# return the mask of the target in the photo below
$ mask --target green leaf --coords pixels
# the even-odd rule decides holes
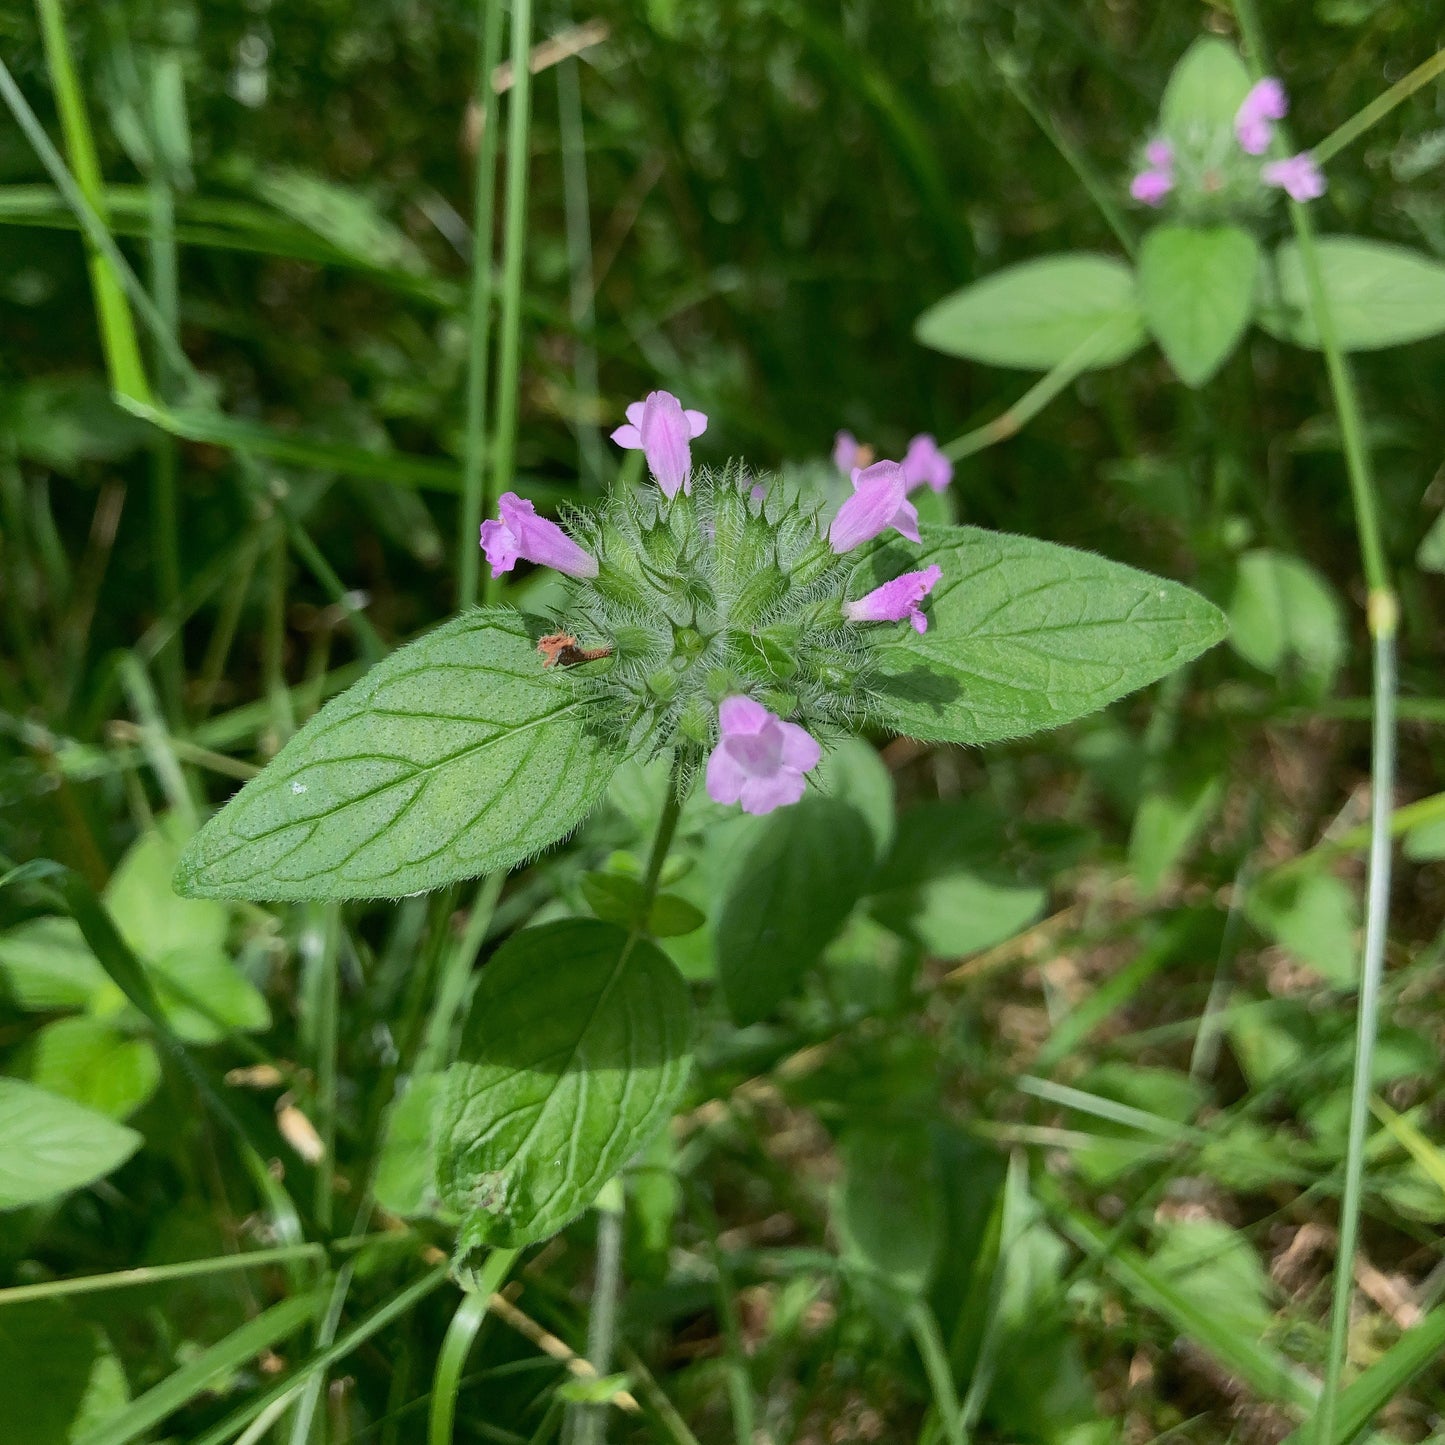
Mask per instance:
[[[32,920],[0,935],[0,975],[5,991],[19,1008],[37,1012],[86,1007],[102,992],[114,988],[72,919],[53,917]]]
[[[931,1143],[927,1131],[919,1126],[868,1126],[848,1131],[839,1142],[844,1178],[835,1195],[833,1210],[845,1264],[883,1284],[900,1297],[919,1297],[929,1288],[942,1242],[942,1208]]]
[[[120,1166],[141,1145],[141,1135],[107,1117],[40,1088],[13,1079],[0,1077],[0,1209],[11,1209],[48,1200],[91,1183]]]
[[[228,1030],[259,1031],[270,1027],[270,1011],[263,996],[222,952],[201,953],[182,948],[145,963],[145,971],[167,1021],[178,1036],[188,1042],[207,1044],[219,1041]]]
[[[830,748],[816,771],[810,775],[810,782],[821,795],[834,798],[855,809],[867,824],[873,836],[878,856],[886,853],[894,838],[896,801],[892,775],[875,747],[862,738],[848,737]]]
[[[1193,388],[1209,380],[1233,351],[1248,324],[1253,308],[1260,257],[1259,246],[1251,234],[1235,226],[1197,228],[1179,225],[1158,225],[1147,234],[1140,251],[1138,280],[1140,299],[1148,325],[1180,379]]]
[[[1322,697],[1329,691],[1344,659],[1347,643],[1343,611],[1328,581],[1300,558],[1263,548],[1241,555],[1229,611],[1231,647],[1246,661],[1276,676],[1293,664],[1314,696]]]
[[[873,863],[873,845],[866,823],[856,810],[831,798],[809,796],[766,817],[730,875],[728,889],[717,921],[715,944],[719,980],[730,1016],[740,1026],[765,1019],[793,989],[841,927],[861,893]]]
[[[599,799],[619,759],[588,727],[585,707],[563,678],[543,670],[532,643],[546,624],[496,609],[467,612],[392,655],[328,705],[191,842],[181,860],[175,886],[189,896],[302,899],[400,896],[520,863],[574,829]]]
[[[1151,789],[1139,802],[1129,840],[1129,866],[1142,895],[1149,898],[1157,893],[1163,882],[1211,818],[1223,793],[1224,775],[1210,770],[1197,770],[1178,777]]]
[[[1262,877],[1246,895],[1244,911],[1250,923],[1317,971],[1337,987],[1349,987],[1356,983],[1358,960],[1355,938],[1359,923],[1359,908],[1354,893],[1341,881],[1328,873],[1312,872]]]
[[[394,1102],[388,1115],[378,1161],[375,1188],[376,1201],[389,1212],[404,1217],[433,1213],[435,1206],[435,1173],[433,1140],[436,1118],[445,1085],[442,1073],[431,1073],[413,1077],[402,1096]]]
[[[462,1256],[481,1244],[514,1249],[550,1236],[590,1205],[601,1187],[663,1126],[681,1092],[690,1067],[691,1005],[686,985],[671,962],[654,945],[598,920],[568,920],[522,931],[501,947],[483,969],[463,1034],[459,1061],[448,1073],[438,1124],[437,1181],[442,1201],[463,1218],[457,1249]]]
[[[1003,817],[976,801],[958,803],[938,802],[911,808],[900,820],[898,840],[872,885],[871,913],[882,923],[940,959],[955,959],[1009,938],[1040,916],[1047,891],[1021,876],[1017,865],[1002,858],[1008,846]]]
[[[35,1300],[0,1307],[0,1379],[5,1386],[6,1423],[0,1426],[0,1439],[19,1445],[70,1445],[128,1402],[126,1378],[102,1331],[57,1301]]]
[[[1221,39],[1205,37],[1194,42],[1176,65],[1167,84],[1161,103],[1160,119],[1162,130],[1171,135],[1187,135],[1190,131],[1232,129],[1234,117],[1252,82],[1248,71],[1234,47]]]
[[[1406,247],[1346,236],[1321,237],[1316,244],[1322,280],[1339,344],[1347,351],[1374,350],[1408,343],[1445,331],[1445,264]],[[1278,338],[1306,348],[1319,349],[1320,343],[1297,245],[1291,240],[1280,245],[1271,264],[1263,267],[1259,325]]]
[[[705,916],[694,904],[674,894],[661,894],[649,901],[641,881],[627,875],[600,872],[584,875],[581,886],[584,897],[598,918],[629,928],[635,927],[657,938],[681,936],[691,933],[705,924]]]
[[[1275,1316],[1272,1286],[1257,1254],[1242,1234],[1219,1221],[1211,1219],[1164,1220],[1158,1227],[1160,1240],[1151,1260],[1163,1281],[1190,1298],[1196,1307],[1208,1312],[1219,1326],[1234,1331],[1240,1339],[1260,1339],[1267,1336]]]
[[[1420,543],[1416,553],[1416,564],[1422,570],[1437,574],[1445,573],[1445,512],[1441,512]]]
[[[1099,349],[1080,370],[1109,367],[1127,358],[1145,342],[1145,332],[1132,273],[1124,261],[1089,253],[1068,253],[1039,258],[1011,266],[946,297],[922,314],[914,326],[918,342],[943,353],[997,366],[1046,371],[1074,356],[1094,338]]]
[[[975,744],[1019,736],[1071,722],[1155,680],[1199,654],[1225,636],[1224,617],[1209,601],[1181,585],[1080,551],[1032,539],[967,527],[924,528],[922,547],[892,541],[874,548],[852,589],[859,594],[906,571],[939,564],[944,574],[929,598],[929,630],[921,636],[901,625],[877,650],[879,672],[873,683],[883,695],[877,721],[894,731],[923,739]]]
[[[223,904],[210,899],[179,900],[172,889],[170,881],[180,860],[189,833],[174,814],[143,835],[125,852],[102,895],[118,932],[129,947],[143,959],[154,959],[187,948],[201,954],[223,951],[228,932],[230,910]]]
[[[1418,824],[1409,829],[1404,838],[1402,848],[1405,857],[1414,862],[1436,861],[1445,858],[1445,817],[1438,817]]]
[[[36,1034],[29,1047],[28,1079],[36,1086],[115,1119],[124,1119],[143,1105],[154,1093],[160,1081],[160,1062],[153,1047],[147,1040],[129,1037],[107,1020],[83,1016],[53,1020]]]

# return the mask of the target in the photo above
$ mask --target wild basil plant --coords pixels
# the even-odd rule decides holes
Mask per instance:
[[[590,895],[600,917],[561,919],[514,934],[484,966],[455,1063],[428,1102],[436,1197],[458,1225],[461,1258],[480,1245],[520,1246],[561,1229],[666,1122],[688,1078],[692,1026],[690,989],[654,938],[680,929],[658,885],[683,798],[699,781],[715,804],[785,817],[813,790],[826,752],[850,733],[897,733],[944,743],[981,744],[1067,723],[1166,674],[1222,637],[1222,614],[1188,588],[1073,549],[970,527],[920,525],[910,489],[947,485],[947,463],[920,437],[905,460],[850,466],[851,491],[835,509],[805,488],[739,464],[693,467],[691,447],[707,420],[661,391],[632,406],[613,440],[644,452],[654,486],[619,486],[594,512],[568,511],[561,526],[509,491],[480,537],[495,575],[525,560],[568,578],[567,601],[547,618],[499,607],[468,611],[396,652],[328,705],[191,841],[176,879],[186,895],[296,901],[396,897],[523,864],[568,835],[597,806],[624,760],[666,758],[671,779],[646,875],[612,878]],[[777,1001],[763,980],[733,1016],[745,1020]],[[786,865],[787,830],[772,839]]]

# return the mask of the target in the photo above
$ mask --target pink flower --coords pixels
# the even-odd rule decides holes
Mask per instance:
[[[641,449],[644,453],[649,470],[664,494],[670,499],[681,489],[689,494],[691,462],[690,440],[702,434],[707,424],[707,416],[695,410],[684,410],[676,397],[666,391],[653,391],[643,401],[630,404],[626,409],[627,423],[612,432],[612,440],[625,449]]]
[[[829,545],[840,556],[892,527],[913,542],[920,542],[917,510],[907,499],[907,486],[903,467],[893,461],[880,461],[864,470],[854,469],[852,473],[853,494],[845,501],[832,522],[829,533]]]
[[[1149,167],[1166,171],[1172,167],[1174,156],[1173,146],[1167,139],[1155,138],[1146,144],[1144,154]]]
[[[843,613],[849,622],[899,621],[907,619],[920,635],[927,631],[928,622],[921,609],[922,600],[929,594],[942,575],[941,566],[931,565],[927,569],[905,573],[873,590],[860,599],[843,604]]]
[[[511,570],[519,559],[550,567],[573,577],[596,578],[599,569],[596,560],[573,540],[555,523],[537,516],[533,504],[508,491],[499,498],[500,520],[487,520],[481,524],[480,541],[494,578]]]
[[[836,467],[846,475],[851,473],[858,461],[860,446],[855,436],[848,430],[839,430],[835,435],[832,459]]]
[[[706,791],[713,802],[728,805],[740,802],[745,813],[760,815],[800,800],[805,788],[804,775],[818,764],[822,755],[820,745],[803,727],[783,721],[749,696],[735,695],[724,699],[719,710],[720,736],[706,767]]]
[[[931,435],[921,434],[912,438],[902,463],[907,489],[911,491],[926,483],[933,491],[941,493],[951,482],[954,470],[952,462],[942,453]]]
[[[1261,177],[1265,184],[1282,188],[1296,202],[1306,202],[1319,198],[1326,190],[1326,181],[1309,152],[1302,152],[1287,159],[1269,162],[1262,168]]]
[[[1282,83],[1275,77],[1264,77],[1252,87],[1240,105],[1234,120],[1234,129],[1241,148],[1249,155],[1261,155],[1267,150],[1273,137],[1273,122],[1281,119],[1288,113],[1288,100]]]
[[[1130,186],[1130,194],[1134,199],[1152,207],[1158,207],[1174,187],[1174,180],[1171,170],[1148,168],[1133,176]]]

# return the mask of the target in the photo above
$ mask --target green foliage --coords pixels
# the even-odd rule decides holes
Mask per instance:
[[[1166,131],[1185,130],[1194,127],[1226,129],[1230,127],[1241,103],[1250,88],[1251,78],[1235,47],[1226,41],[1213,37],[1201,37],[1193,42],[1174,68],[1165,87],[1160,108],[1161,123]]]
[[[190,844],[180,863],[176,886],[190,896],[277,898],[394,897],[519,863],[571,831],[594,806],[618,760],[616,754],[589,730],[583,706],[560,678],[543,670],[533,644],[547,628],[510,613],[482,611],[463,615],[397,652],[324,709]]]
[[[91,1183],[123,1164],[139,1146],[142,1138],[136,1132],[93,1110],[19,1080],[0,1077],[0,1211],[47,1201]]]
[[[1139,298],[1147,324],[1181,380],[1195,388],[1207,382],[1235,349],[1253,314],[1256,281],[1260,265],[1259,246],[1251,234],[1235,225],[1203,228],[1165,224],[1150,230],[1141,247],[1138,270]]]
[[[1036,540],[966,528],[928,528],[921,549],[893,543],[874,552],[868,564],[877,580],[907,569],[938,564],[944,573],[930,597],[932,624],[927,634],[901,633],[879,652],[881,719],[896,731],[920,738],[975,744],[1018,736],[1070,722],[1154,680],[1208,648],[1225,635],[1225,621],[1216,608],[1189,589],[1079,551]]]
[[[1288,681],[1292,672],[1314,697],[1328,695],[1345,655],[1347,642],[1341,606],[1327,581],[1303,559],[1271,550],[1259,548],[1240,557],[1229,607],[1229,642],[1238,654],[1253,665]]]
[[[1102,255],[1073,254],[1041,258],[1009,267],[942,300],[920,316],[914,329],[917,341],[935,350],[991,365],[1044,371],[1072,359],[1080,370],[1113,366],[1138,350],[1146,336],[1132,272],[1123,262]]]
[[[463,1255],[485,1244],[514,1248],[546,1238],[591,1204],[601,1186],[664,1125],[685,1083],[690,1066],[691,1006],[685,985],[668,959],[652,944],[602,921],[570,920],[523,931],[494,955],[473,998],[456,1065],[448,1071],[437,1129],[436,1176],[441,1200],[460,1217],[459,1248]],[[555,984],[538,988],[539,977]]]
[[[1317,243],[1321,276],[1338,342],[1347,351],[1367,351],[1407,344],[1445,331],[1445,264],[1397,244],[1349,236],[1323,236]],[[1320,346],[1297,243],[1284,241],[1261,273],[1260,325],[1274,336],[1314,350]]]

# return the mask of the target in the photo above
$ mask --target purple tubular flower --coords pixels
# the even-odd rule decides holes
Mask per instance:
[[[681,489],[689,494],[691,462],[690,440],[702,434],[707,424],[707,417],[697,410],[684,410],[676,397],[666,391],[653,391],[643,401],[631,404],[626,409],[627,423],[612,432],[612,440],[625,449],[641,449],[644,453],[649,470],[664,494],[670,499]]]
[[[954,470],[953,463],[938,449],[934,437],[928,434],[921,434],[912,438],[902,463],[907,489],[911,491],[926,483],[933,491],[941,493],[952,481]]]
[[[920,605],[941,577],[941,567],[936,564],[922,570],[905,573],[873,590],[860,599],[843,604],[843,614],[849,622],[895,622],[907,619],[920,635],[926,632],[928,623]]]
[[[835,435],[832,459],[836,467],[847,476],[856,466],[860,449],[857,439],[849,430],[839,430]]]
[[[596,560],[552,521],[537,516],[533,504],[508,491],[499,498],[500,520],[487,520],[481,524],[480,541],[494,578],[511,570],[519,559],[550,567],[575,578],[594,578],[599,570]]]
[[[1319,198],[1326,190],[1326,182],[1316,163],[1307,151],[1285,159],[1268,163],[1262,169],[1261,178],[1265,184],[1282,188],[1296,202],[1306,202]]]
[[[1152,207],[1158,207],[1174,187],[1174,180],[1171,170],[1148,168],[1135,175],[1130,183],[1130,194],[1135,200]]]
[[[913,542],[920,542],[917,510],[907,499],[907,486],[903,467],[895,462],[881,461],[863,470],[854,469],[852,474],[853,494],[845,501],[832,522],[829,533],[829,545],[840,556],[892,527]]]
[[[1155,138],[1148,142],[1144,151],[1146,162],[1150,168],[1167,171],[1172,167],[1174,159],[1174,150],[1172,144],[1165,138]]]
[[[820,762],[821,746],[803,727],[781,720],[755,700],[742,694],[725,698],[719,709],[720,738],[708,760],[706,771],[706,790],[712,801],[726,805],[740,803],[745,813],[760,815],[797,802],[803,796],[806,774]]]
[[[1273,123],[1283,118],[1288,112],[1288,100],[1282,83],[1276,77],[1264,77],[1252,87],[1240,105],[1234,120],[1235,133],[1241,147],[1249,155],[1261,155],[1267,150],[1273,137]]]

